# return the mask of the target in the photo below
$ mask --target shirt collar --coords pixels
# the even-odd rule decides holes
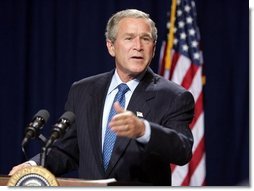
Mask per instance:
[[[109,94],[118,87],[119,83],[120,84],[125,82],[122,82],[116,70],[115,71],[111,81],[108,91],[108,95]],[[127,82],[126,84],[127,84],[131,92],[133,92],[138,85],[144,74],[143,72],[141,75],[140,75],[136,78]]]

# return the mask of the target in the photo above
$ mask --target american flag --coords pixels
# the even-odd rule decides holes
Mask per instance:
[[[200,186],[205,185],[206,170],[205,165],[205,156],[204,133],[204,121],[203,98],[203,87],[204,81],[202,69],[203,69],[203,64],[202,53],[200,49],[200,36],[197,24],[197,18],[195,4],[194,0],[172,0],[172,4],[170,20],[172,23],[167,23],[168,31],[168,40],[162,43],[160,58],[160,64],[159,73],[166,78],[175,82],[186,88],[188,90],[193,94],[195,101],[195,116],[190,126],[194,137],[193,154],[192,160],[188,164],[181,166],[171,165],[172,173],[172,186]],[[171,47],[170,44],[170,29],[173,30],[171,34]],[[173,10],[173,3],[175,4],[175,8]]]

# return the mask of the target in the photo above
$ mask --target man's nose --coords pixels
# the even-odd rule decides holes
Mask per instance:
[[[141,51],[143,48],[142,42],[140,37],[136,37],[134,40],[134,48],[139,51]]]

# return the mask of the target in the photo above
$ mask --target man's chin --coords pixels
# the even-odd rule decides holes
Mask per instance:
[[[129,76],[133,77],[134,78],[135,78],[141,74],[145,71],[146,71],[147,67],[144,68],[144,67],[140,68],[137,68],[133,69],[129,72]]]

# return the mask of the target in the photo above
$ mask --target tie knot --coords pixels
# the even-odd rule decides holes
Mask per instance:
[[[120,93],[121,92],[123,94],[125,94],[129,89],[129,88],[126,84],[122,83],[118,85],[118,89]]]

